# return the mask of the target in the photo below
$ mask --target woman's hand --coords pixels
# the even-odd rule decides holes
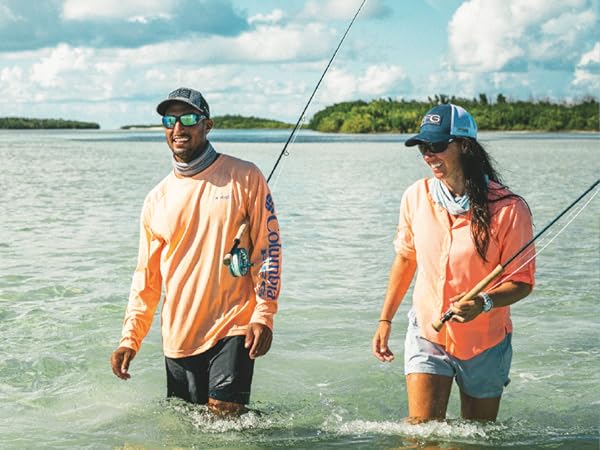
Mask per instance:
[[[388,344],[389,338],[391,331],[391,323],[387,321],[380,321],[372,342],[372,352],[376,358],[383,362],[391,362],[394,358],[393,352],[389,349]]]
[[[476,296],[469,300],[461,302],[458,301],[467,293],[464,292],[450,299],[450,309],[454,314],[451,319],[453,321],[463,323],[471,321],[477,317],[483,310],[483,298]]]

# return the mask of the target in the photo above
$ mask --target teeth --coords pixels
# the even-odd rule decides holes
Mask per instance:
[[[437,168],[436,169],[440,167],[441,167],[442,163],[437,163],[435,164],[431,164],[432,169],[433,168]]]

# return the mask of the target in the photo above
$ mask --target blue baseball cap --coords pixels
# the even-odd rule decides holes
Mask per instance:
[[[405,146],[414,146],[423,143],[435,143],[448,141],[454,138],[463,137],[476,139],[477,135],[477,125],[471,114],[461,107],[453,104],[442,104],[430,109],[425,115],[422,120],[419,133],[405,141]]]

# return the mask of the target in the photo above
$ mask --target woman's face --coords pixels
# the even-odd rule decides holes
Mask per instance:
[[[463,178],[463,171],[460,163],[461,141],[456,141],[450,142],[445,151],[438,153],[434,153],[429,149],[424,146],[419,146],[424,161],[430,168],[434,177],[441,180],[453,180]]]

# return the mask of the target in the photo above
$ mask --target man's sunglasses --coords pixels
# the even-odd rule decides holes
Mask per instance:
[[[437,153],[441,153],[447,150],[449,144],[454,141],[452,140],[433,143],[426,143],[418,144],[418,148],[422,155],[425,155],[427,152],[436,154]]]
[[[174,128],[178,120],[183,126],[188,127],[197,125],[200,121],[206,118],[205,116],[194,113],[188,113],[179,116],[171,115],[166,115],[162,117],[162,123],[165,128],[170,129]]]

